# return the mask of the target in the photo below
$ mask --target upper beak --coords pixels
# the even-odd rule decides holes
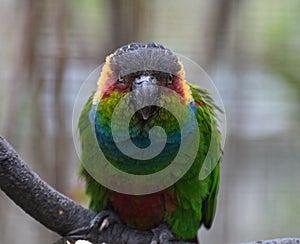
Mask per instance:
[[[136,109],[140,112],[144,120],[146,120],[152,115],[154,111],[154,107],[150,105],[157,100],[159,96],[158,91],[158,87],[156,78],[150,75],[140,75],[142,76],[136,78],[133,83],[133,87],[132,88],[134,96],[134,105]]]

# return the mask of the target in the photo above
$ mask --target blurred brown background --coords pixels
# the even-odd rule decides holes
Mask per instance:
[[[200,230],[202,244],[223,244],[290,236],[300,236],[300,131],[299,127],[300,117],[300,0],[246,0],[242,1],[228,0],[145,1],[133,0],[122,1],[112,0],[38,0],[0,0],[0,131],[17,150],[26,162],[48,182],[63,193],[84,204],[83,185],[76,176],[79,161],[74,148],[71,129],[72,111],[75,97],[81,85],[91,71],[104,61],[105,56],[120,46],[133,41],[146,43],[150,41],[161,43],[175,51],[191,58],[204,67],[214,81],[224,101],[228,122],[228,132],[222,168],[220,195],[215,223],[210,231]],[[0,192],[0,243],[51,243],[59,238],[27,215],[10,201],[4,193]]]

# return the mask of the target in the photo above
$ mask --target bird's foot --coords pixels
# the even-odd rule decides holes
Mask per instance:
[[[112,223],[120,222],[120,220],[116,214],[110,211],[104,210],[99,213],[93,218],[88,226],[77,229],[69,233],[68,236],[69,237],[77,239],[80,237],[85,238],[91,233],[100,232],[104,230],[109,227]]]
[[[110,211],[104,210],[103,210],[94,217],[90,223],[89,230],[90,230],[89,232],[96,230],[100,232],[107,228],[113,223],[120,222],[120,220],[116,214]]]
[[[162,224],[157,227],[153,229],[152,228],[153,235],[154,233],[152,240],[151,239],[151,244],[167,244],[171,243],[172,240],[174,240],[174,236],[173,234],[166,224]]]

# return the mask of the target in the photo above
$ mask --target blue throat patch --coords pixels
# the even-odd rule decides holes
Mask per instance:
[[[188,125],[183,130],[183,134],[182,136],[179,124],[173,125],[173,130],[168,133],[166,143],[162,151],[156,156],[147,160],[140,160],[129,157],[119,150],[113,138],[111,130],[104,130],[104,126],[100,124],[100,120],[95,117],[97,116],[101,117],[101,114],[95,110],[97,110],[97,105],[93,105],[89,115],[97,141],[100,148],[109,162],[116,167],[121,170],[131,174],[142,175],[151,174],[160,171],[169,165],[175,158],[179,150],[182,138],[189,134],[197,124],[193,118]],[[146,122],[135,124],[130,123],[129,131],[130,139],[136,147],[143,148],[147,148],[151,142],[149,138],[149,130],[154,126],[150,124],[151,118]],[[189,104],[191,110],[196,114],[196,107],[193,102]],[[156,126],[166,127],[166,125],[161,124]],[[153,116],[159,116],[154,114]]]

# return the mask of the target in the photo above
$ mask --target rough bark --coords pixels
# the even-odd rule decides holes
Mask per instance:
[[[142,231],[130,228],[122,223],[117,222],[111,224],[108,228],[101,232],[96,228],[91,231],[89,227],[91,222],[97,214],[81,206],[57,191],[40,178],[19,156],[9,143],[0,135],[0,188],[19,206],[32,217],[49,229],[65,238],[56,243],[65,243],[66,239],[72,243],[79,239],[89,240],[93,243],[150,243],[153,236],[152,231]],[[186,243],[182,242],[175,241],[171,243]]]

